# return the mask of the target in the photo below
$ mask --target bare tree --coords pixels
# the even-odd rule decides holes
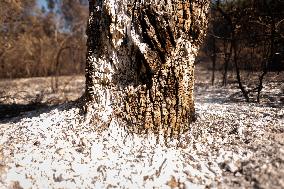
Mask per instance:
[[[87,112],[100,123],[108,123],[115,116],[124,121],[134,132],[147,132],[149,128],[155,132],[162,130],[167,135],[174,135],[187,129],[194,118],[194,101],[193,96],[194,74],[194,62],[196,54],[205,35],[208,17],[209,0],[174,1],[124,0],[113,1],[109,0],[89,0],[90,13],[87,31],[88,39],[88,47],[86,67],[86,88]]]
[[[283,1],[278,0],[274,1],[258,0],[225,0],[223,1],[217,0],[212,2],[212,9],[211,13],[212,17],[210,31],[210,37],[215,40],[215,44],[220,53],[224,55],[223,58],[218,61],[224,67],[223,78],[223,85],[227,85],[227,79],[228,71],[235,71],[236,77],[236,81],[244,98],[247,102],[252,101],[260,102],[260,95],[265,79],[266,74],[270,71],[281,71],[281,54],[283,47],[283,32],[276,28],[281,28],[281,24],[283,21]],[[210,58],[214,61],[216,54],[215,48],[209,49]],[[252,70],[257,73],[253,75]],[[212,44],[207,44],[211,48]],[[246,77],[244,73],[248,73]]]

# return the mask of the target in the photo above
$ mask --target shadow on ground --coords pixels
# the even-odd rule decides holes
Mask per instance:
[[[249,94],[250,100],[250,102],[246,102],[244,97],[240,90],[236,86],[232,85],[225,87],[219,86],[210,86],[210,84],[200,83],[196,82],[198,83],[195,83],[195,99],[200,103],[210,103],[227,104],[231,104],[240,103],[249,104],[258,107],[263,107],[282,108],[284,105],[284,93],[281,91],[262,91],[261,94],[260,103],[256,102],[257,96],[256,98],[257,93],[251,93]]]
[[[66,102],[62,104],[51,105],[46,103],[39,103],[33,104],[35,103],[27,104],[0,104],[0,123],[15,123],[20,121],[21,119],[28,118],[38,117],[40,114],[47,113],[55,109],[58,109],[59,111],[68,110],[76,106],[76,101],[69,101],[71,102]]]
[[[6,119],[15,117],[20,116],[26,112],[31,111],[38,110],[40,109],[50,107],[46,104],[39,103],[37,104],[0,104],[0,118],[2,119]]]

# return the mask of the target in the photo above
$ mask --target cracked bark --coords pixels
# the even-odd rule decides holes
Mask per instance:
[[[90,13],[87,30],[88,40],[87,44],[88,48],[86,66],[86,96],[88,111],[99,122],[107,122],[115,116],[127,125],[129,129],[138,132],[146,132],[150,129],[155,132],[163,131],[168,135],[173,135],[187,130],[194,117],[194,101],[193,97],[194,75],[194,60],[200,45],[205,37],[207,25],[209,0],[180,1],[174,0],[152,2],[148,0],[89,0]]]

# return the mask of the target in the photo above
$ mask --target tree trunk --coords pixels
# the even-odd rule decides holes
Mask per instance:
[[[108,123],[114,116],[128,125],[135,132],[146,132],[150,129],[155,132],[162,130],[168,135],[179,133],[187,129],[194,118],[194,101],[193,96],[194,74],[194,60],[200,45],[205,35],[208,17],[208,13],[209,0],[176,1],[172,0],[165,1],[161,0],[156,1],[144,0],[89,0],[90,13],[87,30],[88,40],[87,44],[88,48],[86,66],[86,89],[87,111],[91,113],[94,119],[102,123]]]
[[[212,49],[213,51],[211,56],[212,66],[212,73],[211,84],[214,85],[215,78],[216,64],[217,55],[216,46],[216,40],[214,36],[212,38],[213,42],[212,40],[213,49]]]

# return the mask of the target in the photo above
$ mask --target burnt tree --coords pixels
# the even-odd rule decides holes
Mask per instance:
[[[182,132],[187,129],[194,118],[194,100],[193,96],[194,78],[194,60],[200,45],[204,38],[207,28],[209,0],[193,0],[189,1],[175,0],[158,0],[154,1],[146,0],[89,0],[89,7],[90,11],[87,30],[88,40],[87,44],[88,48],[86,66],[86,92],[85,96],[87,110],[97,123],[108,123],[114,116],[125,123],[136,132],[146,132],[150,129],[155,132],[162,130],[167,136]]]

